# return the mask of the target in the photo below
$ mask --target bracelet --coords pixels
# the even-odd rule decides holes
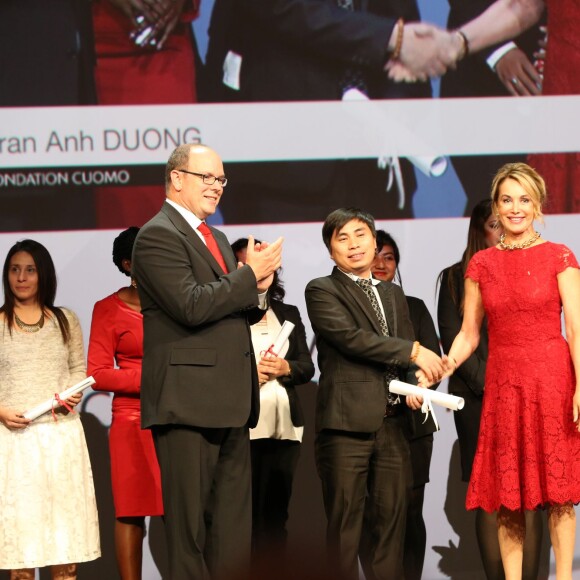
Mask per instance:
[[[455,358],[449,356],[448,358],[453,362],[454,366],[452,373],[453,374],[454,374],[457,368],[457,362]]]
[[[391,60],[396,60],[399,58],[401,51],[403,42],[404,30],[404,22],[403,18],[399,18],[396,23],[397,30],[396,33],[396,37],[395,46],[393,51],[391,55]]]
[[[458,29],[454,32],[460,37],[462,44],[462,49],[457,58],[457,62],[468,56],[470,52],[470,47],[468,39],[464,32]]]
[[[415,341],[413,345],[411,353],[410,358],[409,357],[410,362],[414,363],[418,357],[421,346],[419,342]]]

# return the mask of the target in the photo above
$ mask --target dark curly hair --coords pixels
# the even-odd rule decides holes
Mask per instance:
[[[122,262],[127,259],[131,260],[134,243],[140,228],[135,226],[132,226],[120,233],[115,239],[113,243],[113,248],[112,255],[114,264],[117,266],[121,273],[129,276],[132,274],[123,268]]]

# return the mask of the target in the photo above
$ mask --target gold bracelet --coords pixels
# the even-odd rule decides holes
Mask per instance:
[[[464,32],[458,29],[454,32],[460,37],[462,44],[462,49],[460,53],[457,57],[457,62],[468,56],[470,51],[470,48],[468,39]]]
[[[403,42],[404,30],[404,22],[403,18],[399,18],[396,23],[397,28],[395,46],[391,56],[391,60],[396,60],[399,58],[401,51]]]
[[[418,357],[421,346],[419,342],[415,341],[413,345],[410,357],[410,362],[414,363]]]

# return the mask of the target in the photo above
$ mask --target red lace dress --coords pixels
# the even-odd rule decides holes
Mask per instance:
[[[556,276],[569,267],[578,268],[578,262],[567,246],[547,242],[525,249],[505,252],[494,247],[477,253],[469,263],[466,276],[479,283],[488,323],[489,349],[479,439],[466,501],[467,509],[481,508],[491,513],[502,505],[511,510],[531,510],[544,505],[580,501],[580,436],[572,420],[572,399],[575,389],[575,376],[568,345],[561,332],[561,302]]]
[[[542,95],[580,95],[580,34],[580,7],[577,0],[549,0],[547,4],[548,8],[548,39]],[[545,209],[547,213],[580,213],[580,153],[570,153],[540,154],[529,155],[529,162],[545,179],[549,195],[548,202]]]

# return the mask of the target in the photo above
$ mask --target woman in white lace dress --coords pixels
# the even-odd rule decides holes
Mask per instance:
[[[50,255],[44,246],[32,240],[22,240],[10,249],[3,268],[4,303],[0,309],[0,569],[11,569],[11,580],[33,580],[36,567],[51,566],[52,579],[75,579],[77,574],[76,563],[95,559],[100,556],[98,521],[91,468],[83,430],[78,414],[71,409],[81,400],[81,394],[71,397],[52,414],[48,413],[30,422],[23,415],[26,411],[86,377],[82,335],[78,319],[72,311],[54,306],[56,291],[56,273]]]

